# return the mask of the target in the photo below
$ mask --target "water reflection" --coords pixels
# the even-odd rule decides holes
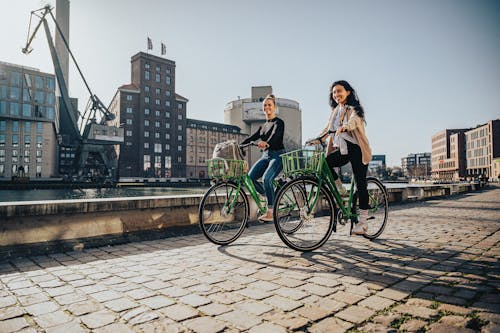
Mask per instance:
[[[27,201],[54,200],[77,199],[111,198],[124,197],[132,197],[155,196],[172,195],[203,194],[207,188],[146,188],[113,188],[91,189],[55,189],[33,190],[0,190],[0,202]]]

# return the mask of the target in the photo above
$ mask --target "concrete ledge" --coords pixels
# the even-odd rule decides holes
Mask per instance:
[[[6,257],[37,253],[34,249],[39,249],[38,253],[51,252],[59,247],[59,251],[71,249],[80,249],[84,247],[112,244],[133,240],[165,237],[173,231],[190,230],[190,233],[198,231],[198,207],[203,195],[187,195],[185,196],[168,196],[79,200],[66,200],[35,202],[0,203],[0,260]],[[476,190],[478,186],[474,184],[451,184],[447,185],[413,186],[402,188],[388,188],[389,202],[394,203],[421,200]],[[256,220],[257,208],[251,199],[250,220]]]

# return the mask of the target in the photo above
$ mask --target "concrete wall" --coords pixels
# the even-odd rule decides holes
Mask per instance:
[[[181,196],[75,200],[66,200],[35,202],[0,203],[0,260],[10,256],[66,250],[124,242],[131,239],[129,235],[140,234],[134,240],[164,237],[170,232],[176,235],[190,228],[189,233],[198,232],[198,208],[202,195]],[[390,203],[395,203],[448,195],[475,190],[479,187],[474,184],[415,186],[388,189]],[[250,220],[255,220],[257,216],[257,208],[251,199]]]

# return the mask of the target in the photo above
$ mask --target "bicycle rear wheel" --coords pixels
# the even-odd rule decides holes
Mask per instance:
[[[372,177],[367,177],[367,187],[369,200],[368,223],[368,230],[363,236],[369,239],[374,239],[381,235],[386,225],[388,218],[388,197],[386,189],[379,179]],[[355,206],[357,202],[358,194],[357,191],[354,195],[352,212],[356,210]]]
[[[199,224],[202,231],[209,241],[219,245],[226,245],[236,240],[243,232],[247,223],[249,214],[249,205],[247,197],[242,188],[238,189],[238,185],[231,182],[224,182],[213,185],[205,194],[199,206]]]
[[[325,187],[319,188],[317,180],[312,178],[298,178],[288,183],[282,187],[277,196],[274,207],[274,221],[277,233],[284,243],[292,249],[300,251],[312,251],[322,246],[329,238],[332,232],[333,228],[334,204],[332,199]]]

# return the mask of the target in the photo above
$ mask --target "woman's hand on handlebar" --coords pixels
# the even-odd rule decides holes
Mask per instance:
[[[314,138],[312,139],[308,139],[305,143],[306,146],[317,145],[321,144],[322,143],[320,139],[318,138]]]

